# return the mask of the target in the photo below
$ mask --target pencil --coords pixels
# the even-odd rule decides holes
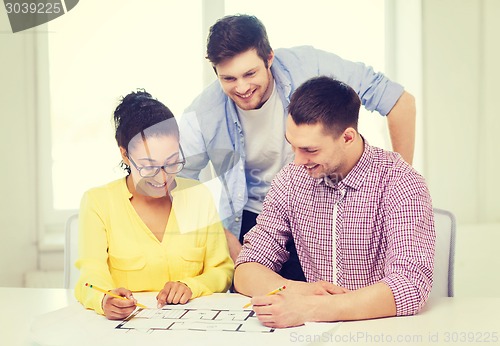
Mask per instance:
[[[279,292],[284,290],[286,287],[287,286],[283,286],[281,287],[280,287],[266,294],[267,295],[273,295]],[[248,304],[247,302],[247,304],[243,306],[243,308],[247,308],[252,305],[250,301]]]
[[[128,300],[128,298],[121,296],[120,296],[109,291],[107,291],[101,288],[91,284],[87,283],[84,285],[94,289],[95,289],[103,293],[112,297],[124,300]],[[137,306],[141,308],[146,309],[148,308],[144,305],[139,303],[136,303],[136,307]]]

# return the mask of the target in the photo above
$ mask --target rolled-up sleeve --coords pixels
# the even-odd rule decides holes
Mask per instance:
[[[364,107],[370,111],[377,111],[382,115],[387,115],[391,110],[404,91],[403,86],[397,83],[392,81],[383,74],[379,72],[375,72],[373,68],[360,62],[353,62],[342,58],[332,53],[326,52],[321,50],[317,50],[317,56],[320,75],[329,75],[350,85],[358,94]]]
[[[395,301],[398,316],[411,315],[415,314],[421,310],[428,298],[432,287],[435,245],[435,235],[433,209],[428,191],[423,182],[414,182],[404,191],[399,191],[399,198],[393,198],[394,204],[389,210],[386,221],[387,239],[387,250],[384,270],[386,275],[381,281],[386,283],[391,288]]]

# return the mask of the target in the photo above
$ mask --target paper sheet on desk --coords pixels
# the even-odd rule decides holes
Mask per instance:
[[[261,343],[273,345],[293,343],[295,345],[307,344],[316,338],[320,338],[323,334],[335,329],[337,323],[312,323],[299,327],[284,329],[275,329],[272,333],[227,331],[195,330],[186,330],[116,329],[121,321],[110,321],[92,311],[84,309],[80,304],[76,303],[65,308],[38,317],[32,325],[31,332],[32,339],[40,345],[118,345],[122,346],[139,344],[158,345],[173,342],[179,345],[248,345],[255,346]],[[183,306],[172,306],[173,308],[206,309],[238,309],[243,311],[242,306],[247,302],[248,298],[231,294],[216,294],[196,299]],[[147,306],[155,306],[156,302],[153,296],[134,294],[139,301]]]
[[[81,345],[96,342],[100,345],[108,344],[112,345],[114,341],[109,339],[113,337],[111,332],[115,327],[118,321],[110,321],[91,310],[86,310],[80,303],[75,303],[64,308],[36,317],[30,329],[32,340],[40,345]]]

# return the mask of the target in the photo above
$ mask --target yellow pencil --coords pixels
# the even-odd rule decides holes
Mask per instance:
[[[281,287],[280,287],[266,294],[267,295],[273,295],[281,291],[283,291],[286,287],[287,286],[283,286]],[[247,308],[253,304],[250,302],[248,303],[247,304],[243,306],[243,308]]]
[[[94,289],[95,289],[105,294],[113,297],[116,298],[124,300],[129,300],[128,298],[115,294],[109,291],[107,291],[101,288],[91,284],[87,283],[84,285]],[[141,308],[146,309],[148,308],[144,305],[139,303],[136,303],[136,307],[137,306]]]

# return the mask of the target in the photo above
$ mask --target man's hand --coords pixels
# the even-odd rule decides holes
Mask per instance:
[[[118,320],[126,318],[128,316],[135,310],[137,301],[134,299],[131,291],[122,287],[121,287],[111,291],[111,292],[124,297],[128,298],[128,300],[124,300],[120,299],[107,295],[103,296],[102,305],[104,313],[107,319],[114,320]]]
[[[312,283],[293,281],[289,281],[284,291],[274,295],[256,296],[251,299],[252,305],[257,317],[262,324],[269,327],[278,328],[282,328],[302,325],[307,321],[311,321],[312,317],[308,315],[314,310],[314,306],[310,300],[310,296],[343,294],[349,292],[349,290],[325,281],[320,281]]]
[[[264,326],[275,328],[283,328],[303,325],[308,319],[307,315],[312,308],[307,302],[307,298],[301,295],[288,292],[284,292],[275,295],[261,296],[252,298],[253,308],[258,319]]]
[[[156,298],[157,300],[157,307],[160,308],[167,304],[183,304],[187,303],[192,296],[192,292],[190,288],[185,284],[181,282],[174,282],[170,281],[165,284],[163,289],[159,293]]]

